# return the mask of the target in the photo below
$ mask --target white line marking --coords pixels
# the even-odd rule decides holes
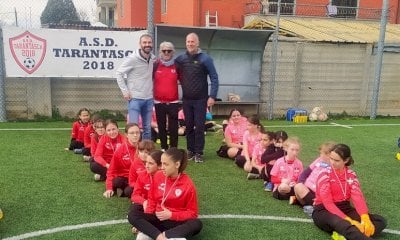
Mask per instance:
[[[334,126],[337,126],[347,128],[352,128],[352,127],[348,125],[344,125],[332,122],[330,124]]]
[[[120,220],[111,220],[107,221],[90,223],[74,225],[70,225],[61,227],[53,228],[45,230],[41,230],[16,236],[5,238],[2,240],[19,240],[51,234],[60,232],[76,230],[87,228],[97,227],[102,226],[120,224],[125,224],[129,222],[125,219]],[[220,215],[200,215],[199,218],[204,219],[250,219],[263,220],[286,221],[312,223],[311,219],[298,218],[292,217],[267,216],[253,215],[243,215],[225,214]],[[382,232],[398,235],[400,235],[400,231],[396,230],[386,229]]]

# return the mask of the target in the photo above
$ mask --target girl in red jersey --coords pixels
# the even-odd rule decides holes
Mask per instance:
[[[100,117],[98,114],[94,114],[90,122],[90,126],[87,127],[84,132],[84,146],[82,150],[83,160],[85,161],[89,161],[92,155],[91,154],[91,138],[94,133],[95,133],[95,129],[94,124]]]
[[[352,157],[350,147],[344,144],[337,144],[332,149],[329,156],[331,167],[322,172],[317,179],[316,194],[316,198],[314,202],[314,209],[312,216],[314,223],[321,229],[327,232],[332,233],[337,236],[339,234],[350,240],[362,240],[369,239],[380,234],[386,226],[386,220],[381,216],[374,214],[370,214],[356,174],[349,167],[354,161]]]
[[[236,156],[235,161],[236,165],[241,168],[244,168],[246,164],[246,168],[251,168],[251,155],[256,144],[261,141],[261,131],[264,131],[264,127],[262,126],[258,117],[258,116],[254,115],[248,119],[247,128],[243,135],[243,140],[242,138],[243,145],[241,155]]]
[[[113,156],[107,171],[106,190],[103,194],[104,197],[109,198],[114,195],[114,192],[116,192],[118,197],[130,197],[132,192],[132,188],[130,188],[128,182],[130,167],[138,148],[138,144],[140,140],[141,132],[139,126],[135,123],[130,123],[125,126],[125,132],[127,135],[127,140],[121,146],[117,148]]]
[[[284,148],[287,155],[280,158],[276,161],[271,171],[271,180],[274,185],[273,193],[273,197],[280,200],[289,200],[289,204],[293,204],[295,199],[294,186],[297,182],[300,174],[303,170],[303,166],[302,162],[298,159],[298,155],[300,151],[300,143],[298,139],[294,137],[287,139],[284,143]]]
[[[96,151],[94,155],[94,160],[90,164],[90,168],[93,173],[95,173],[94,177],[96,181],[104,181],[106,178],[107,169],[109,168],[111,160],[115,151],[125,140],[124,136],[119,133],[118,125],[116,121],[111,119],[105,121],[106,135],[101,137],[97,146]]]
[[[149,153],[153,151],[155,148],[155,143],[151,140],[142,140],[138,145],[138,150],[136,155],[135,155],[129,170],[129,185],[131,189],[134,189],[135,184],[139,174],[146,171],[145,164],[146,159]]]
[[[161,155],[164,153],[160,150],[153,150],[146,158],[145,165],[146,171],[139,173],[138,177],[135,184],[133,193],[131,197],[132,204],[129,211],[128,216],[137,214],[144,213],[144,209],[146,209],[148,200],[148,195],[154,174],[161,168]],[[137,229],[134,227],[132,227],[132,232],[137,234]]]
[[[165,240],[169,238],[186,238],[198,234],[202,228],[202,223],[198,218],[198,212],[197,195],[195,187],[191,179],[184,172],[188,162],[187,152],[184,149],[170,148],[161,156],[162,171],[157,172],[154,176],[150,189],[148,203],[144,214],[130,215],[128,219],[130,223],[140,231],[136,239],[141,240],[146,239]]]
[[[91,138],[91,147],[90,149],[91,153],[90,162],[93,161],[93,156],[94,156],[100,139],[105,133],[105,121],[102,119],[97,119],[93,124],[95,131],[92,135]]]
[[[87,108],[83,108],[78,111],[78,117],[79,119],[73,123],[72,128],[71,135],[71,139],[69,148],[66,148],[66,150],[72,150],[76,153],[80,154],[81,153],[84,146],[84,133],[86,128],[90,126],[90,113],[88,109]]]

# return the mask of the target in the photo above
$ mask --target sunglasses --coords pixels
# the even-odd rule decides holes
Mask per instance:
[[[174,50],[160,50],[164,53],[170,53]]]

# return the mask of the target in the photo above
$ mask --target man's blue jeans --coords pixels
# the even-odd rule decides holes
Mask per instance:
[[[146,139],[151,140],[151,124],[153,107],[154,103],[153,99],[137,99],[133,98],[135,99],[130,99],[128,102],[128,107],[129,123],[139,123],[139,116],[141,116],[142,122],[142,126],[143,132],[142,139]]]

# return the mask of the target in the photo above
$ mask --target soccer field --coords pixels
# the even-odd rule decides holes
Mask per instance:
[[[128,198],[117,198],[105,199],[102,195],[105,188],[103,182],[94,182],[88,164],[82,161],[82,156],[63,150],[69,144],[71,123],[62,122],[32,123],[0,123],[0,207],[6,216],[0,222],[0,239],[135,239],[126,220],[127,211],[130,205]],[[247,180],[245,172],[237,167],[232,161],[218,157],[215,152],[221,144],[222,135],[217,133],[207,133],[206,140],[205,162],[201,164],[190,162],[187,171],[196,184],[199,200],[200,213],[204,226],[202,232],[192,239],[208,239],[330,239],[330,235],[319,230],[298,206],[289,205],[286,201],[280,201],[273,199],[270,192],[264,192],[261,180]],[[370,211],[384,216],[388,221],[388,227],[378,239],[400,239],[400,216],[399,177],[400,161],[395,159],[395,154],[400,150],[397,145],[397,140],[400,136],[400,123],[398,119],[383,119],[379,120],[342,120],[333,122],[296,124],[284,121],[263,121],[266,129],[271,131],[284,130],[291,136],[298,136],[302,144],[300,158],[306,166],[318,156],[318,147],[322,142],[331,141],[348,144],[351,148],[355,163],[353,167],[359,177]],[[181,147],[185,147],[185,139],[180,137],[179,142]]]

